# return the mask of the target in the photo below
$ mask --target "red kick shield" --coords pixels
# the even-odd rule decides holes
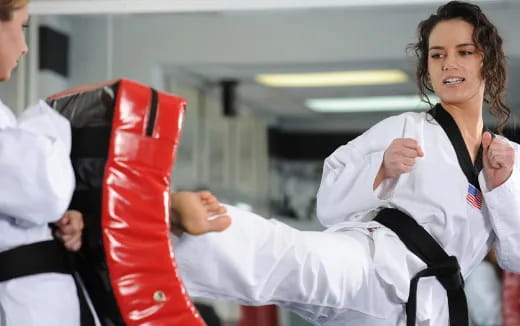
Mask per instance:
[[[71,157],[76,175],[76,188],[70,208],[83,212],[85,224],[83,245],[76,260],[78,271],[92,301],[102,325],[193,326],[205,325],[188,297],[177,272],[169,232],[169,200],[170,176],[180,133],[185,101],[181,98],[156,91],[150,88],[128,80],[118,80],[100,84],[90,85],[66,91],[49,97],[49,103],[72,123],[72,150]]]

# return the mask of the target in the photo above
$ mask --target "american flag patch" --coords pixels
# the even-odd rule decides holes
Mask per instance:
[[[481,192],[475,187],[471,184],[469,184],[468,188],[468,192],[466,198],[467,202],[472,206],[478,209],[481,209],[482,205],[483,199]]]

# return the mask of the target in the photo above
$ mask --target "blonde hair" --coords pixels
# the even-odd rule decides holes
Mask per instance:
[[[30,0],[0,0],[0,21],[7,21],[11,20],[13,11],[20,9],[28,5],[29,1]]]

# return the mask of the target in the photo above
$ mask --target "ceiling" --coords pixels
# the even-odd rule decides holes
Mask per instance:
[[[406,45],[413,41],[417,23],[431,13],[442,1],[420,1],[406,6],[403,0],[270,0],[258,1],[220,0],[208,1],[70,0],[33,0],[31,11],[36,15],[53,14],[75,15],[96,14],[120,14],[112,22],[116,51],[127,46],[124,42],[135,42],[138,32],[131,32],[136,28],[143,35],[153,31],[163,40],[159,44],[143,38],[143,57],[150,50],[149,56],[170,74],[198,85],[217,85],[221,79],[235,79],[239,81],[238,92],[239,100],[253,108],[257,114],[276,122],[281,127],[287,129],[365,129],[389,113],[318,114],[305,108],[304,101],[309,98],[378,96],[417,94],[414,79],[414,59],[405,53]],[[273,88],[260,85],[253,78],[260,73],[317,72],[339,70],[362,70],[367,69],[401,69],[409,75],[409,83],[382,86],[331,87],[317,88]],[[520,92],[511,91],[520,88],[520,39],[516,36],[520,26],[520,1],[514,0],[480,1],[484,10],[498,27],[504,37],[510,64],[508,104],[520,110]],[[160,47],[170,41],[176,44],[175,50]],[[176,34],[186,34],[188,30],[191,37],[183,38]],[[153,52],[169,52],[168,56]],[[132,37],[124,36],[130,32]]]
[[[140,13],[167,13],[207,12],[254,11],[307,9],[336,8],[347,8],[422,5],[441,2],[434,0],[258,0],[254,1],[232,0],[196,0],[190,1],[150,0],[32,0],[31,14],[36,15],[75,14],[117,14]],[[473,2],[484,4],[501,4],[511,2],[515,0],[476,0]]]

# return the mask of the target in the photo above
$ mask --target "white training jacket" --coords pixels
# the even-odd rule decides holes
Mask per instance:
[[[482,171],[478,177],[484,200],[480,210],[467,200],[469,183],[459,165],[454,147],[440,125],[428,113],[407,113],[385,119],[354,140],[336,150],[325,162],[322,181],[318,195],[318,216],[323,224],[330,227],[326,232],[302,232],[232,207],[228,208],[233,220],[230,228],[224,232],[195,236],[184,235],[175,241],[175,252],[181,275],[190,295],[237,300],[242,303],[255,304],[275,303],[289,308],[317,325],[337,326],[342,325],[405,325],[404,304],[408,298],[410,280],[416,273],[425,268],[425,264],[409,251],[392,231],[371,220],[382,207],[396,207],[414,217],[443,247],[448,254],[457,256],[464,277],[468,276],[495,243],[500,266],[512,271],[520,272],[520,161],[518,144],[511,143],[516,151],[515,165],[512,174],[505,183],[491,191],[487,189]],[[418,158],[412,172],[393,180],[387,180],[373,192],[372,185],[383,159],[383,154],[394,138],[414,138],[418,140],[425,154],[424,158]],[[417,298],[417,325],[448,325],[448,309],[445,291],[433,277],[420,279]]]
[[[52,239],[51,232],[48,223],[58,221],[68,207],[74,187],[74,175],[69,156],[71,143],[70,126],[67,120],[59,115],[44,102],[39,103],[26,109],[17,121],[10,109],[0,102],[0,252],[22,245]],[[34,326],[38,325],[69,326],[79,325],[79,308],[75,285],[72,276],[52,273],[19,278],[0,283],[0,326]]]

